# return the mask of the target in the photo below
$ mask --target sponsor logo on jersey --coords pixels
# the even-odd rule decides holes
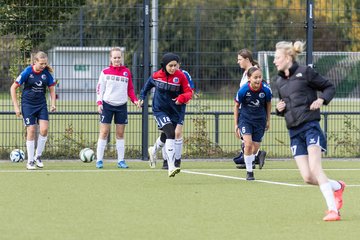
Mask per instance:
[[[251,95],[250,91],[249,93],[248,91],[246,94],[247,97],[250,97]]]
[[[35,86],[36,85],[39,87],[41,87],[43,83],[42,81],[38,81],[40,82],[35,82]]]
[[[252,104],[248,106],[259,107],[260,106],[260,102],[257,98],[255,102],[253,101],[249,102]]]
[[[29,78],[34,78],[34,76],[35,75],[31,74],[30,73]]]

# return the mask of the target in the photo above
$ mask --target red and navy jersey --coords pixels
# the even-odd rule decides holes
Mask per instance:
[[[24,69],[18,77],[17,76],[16,82],[19,86],[24,84],[24,88],[22,92],[22,104],[28,104],[35,105],[46,104],[46,88],[56,85],[56,82],[46,67],[43,71],[37,72],[33,69],[33,66],[29,66]]]
[[[192,97],[192,91],[189,85],[189,83],[186,77],[182,71],[178,70],[172,75],[167,75],[162,69],[153,73],[153,75],[149,78],[144,86],[141,91],[140,96],[141,99],[144,99],[151,88],[155,87],[155,89],[152,106],[153,112],[164,112],[169,114],[180,113],[181,111],[181,105],[176,105],[175,102],[176,100],[183,104],[187,103]]]
[[[272,96],[272,92],[270,88],[266,83],[262,82],[260,89],[256,90],[252,89],[249,83],[242,86],[238,91],[235,97],[235,101],[241,104],[240,113],[240,118],[247,121],[252,122],[259,122],[266,123],[267,113],[266,109],[267,103],[271,101]]]

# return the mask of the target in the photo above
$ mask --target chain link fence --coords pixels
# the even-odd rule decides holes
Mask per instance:
[[[276,76],[272,55],[276,41],[306,40],[306,1],[257,0],[231,1],[199,1],[193,0],[173,1],[152,1],[148,9],[142,1],[125,1],[117,2],[104,0],[12,1],[5,0],[0,3],[0,57],[1,61],[0,70],[0,158],[6,159],[12,148],[25,148],[25,132],[22,120],[15,117],[9,91],[10,86],[24,67],[28,65],[31,51],[42,50],[48,53],[50,63],[55,69],[54,77],[59,82],[56,88],[58,112],[50,115],[49,138],[43,158],[76,158],[83,147],[95,148],[99,130],[95,99],[95,87],[101,70],[109,64],[108,49],[116,45],[123,49],[124,63],[132,71],[135,90],[138,94],[148,76],[144,76],[144,69],[157,70],[162,55],[166,52],[174,52],[180,55],[182,67],[192,75],[198,96],[188,105],[184,128],[184,157],[194,158],[233,157],[240,150],[240,142],[233,133],[233,99],[238,88],[242,73],[237,63],[237,52],[243,48],[249,48],[260,62],[266,76],[271,84]],[[328,106],[323,108],[323,125],[328,138],[328,157],[359,157],[360,123],[360,85],[358,80],[360,76],[360,59],[356,52],[360,50],[360,4],[356,0],[338,1],[316,1],[313,11],[315,22],[313,39],[314,67],[337,86],[336,99]],[[290,157],[288,138],[283,118],[272,115],[271,128],[265,135],[262,145],[270,157]],[[129,103],[129,123],[125,130],[126,158],[142,158],[142,113]],[[159,134],[151,114],[147,117],[149,122],[148,140],[151,145]],[[144,41],[144,11],[149,11],[152,19],[150,23],[151,39]],[[107,157],[114,157],[115,137],[113,133],[109,139]],[[145,44],[150,47],[151,66],[143,66]],[[273,105],[277,103],[275,91]]]

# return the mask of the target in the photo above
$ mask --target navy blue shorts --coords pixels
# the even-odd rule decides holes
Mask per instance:
[[[255,142],[261,142],[265,132],[265,126],[262,124],[252,123],[245,121],[240,120],[238,124],[238,128],[239,126],[241,136],[246,135],[252,135],[252,140]]]
[[[181,122],[181,120],[177,114],[171,115],[167,114],[163,112],[154,112],[154,118],[157,123],[159,129],[162,129],[165,125],[169,124],[173,124],[175,126],[178,124],[183,124],[183,119]]]
[[[179,114],[179,120],[177,124],[182,125],[184,124],[184,121],[186,109],[186,104],[183,104],[181,107],[181,112]]]
[[[320,128],[312,127],[290,138],[290,143],[292,155],[295,157],[295,156],[308,155],[308,151],[307,148],[312,145],[315,145],[320,146],[323,152],[326,151],[327,145],[325,137],[321,129]]]
[[[104,102],[103,103],[103,107],[102,114],[100,114],[100,122],[104,124],[111,124],[113,117],[114,119],[114,123],[117,124],[127,124],[128,122],[127,116],[128,116],[127,108],[127,104],[122,105],[118,106],[113,106]]]
[[[34,125],[38,123],[38,120],[49,120],[49,116],[47,106],[47,104],[43,104],[34,106],[29,104],[24,104],[24,102],[21,106],[21,111],[23,116],[23,120],[26,127],[27,126]]]

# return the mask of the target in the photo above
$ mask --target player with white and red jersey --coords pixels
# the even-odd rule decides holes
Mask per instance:
[[[121,168],[129,168],[128,167],[124,160],[125,148],[124,133],[126,124],[128,123],[127,114],[127,105],[128,97],[136,105],[138,105],[138,100],[135,96],[131,73],[129,69],[121,64],[121,48],[112,48],[110,52],[110,66],[102,70],[100,74],[98,83],[96,88],[98,111],[100,114],[100,132],[97,147],[97,155],[96,168],[103,168],[103,158],[108,136],[109,135],[111,123],[113,118],[116,125],[116,147],[118,155],[118,167]]]

